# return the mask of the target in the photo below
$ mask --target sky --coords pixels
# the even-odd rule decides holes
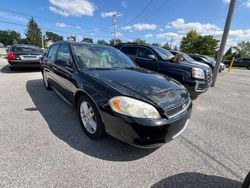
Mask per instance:
[[[51,31],[59,34],[66,38],[71,35],[76,35],[78,42],[84,37],[91,37],[95,41],[103,39],[107,41],[113,38],[112,15],[115,13],[119,13],[116,20],[117,28],[117,37],[124,41],[131,41],[137,38],[143,39],[150,43],[155,42],[162,43],[173,41],[173,45],[178,45],[182,37],[189,31],[193,29],[204,35],[212,35],[217,39],[221,39],[230,0],[108,0],[104,1],[98,0],[13,0],[0,0],[0,30],[4,30],[8,29],[15,30],[21,33],[23,37],[27,22],[32,15],[44,32]],[[250,0],[237,0],[227,46],[235,45],[241,41],[250,41]]]

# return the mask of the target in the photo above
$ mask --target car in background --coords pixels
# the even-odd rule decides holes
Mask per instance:
[[[107,133],[116,138],[136,146],[143,147],[158,147],[165,143],[174,139],[184,131],[188,123],[191,114],[192,102],[187,91],[181,84],[174,80],[154,72],[137,67],[125,54],[112,47],[95,44],[71,42],[66,42],[62,41],[52,45],[41,60],[41,69],[44,85],[46,89],[54,89],[65,101],[76,106],[78,115],[82,128],[86,135],[93,139],[99,139]]]
[[[42,49],[40,47],[32,45],[22,44],[19,44],[11,46],[8,50],[7,57],[7,58],[9,65],[10,70],[14,70],[17,68],[41,67],[40,66],[40,59],[43,55],[44,53]]]
[[[214,71],[214,70],[216,62],[210,59],[210,60],[206,57],[202,55],[194,54],[188,54],[191,58],[195,60],[208,65],[212,70],[213,73]]]
[[[173,78],[178,81],[186,87],[190,93],[191,97],[194,99],[200,94],[205,92],[209,88],[212,76],[211,69],[206,66],[202,64],[192,63],[184,61],[180,61],[175,58],[175,56],[165,49],[160,47],[150,45],[128,44],[120,44],[115,47],[119,49],[126,54],[140,67],[155,71]]]
[[[248,69],[249,71],[250,69],[250,58],[237,58],[233,64],[233,66],[238,67],[244,67]],[[231,60],[228,60],[223,62],[227,68],[228,66],[229,68],[231,61]]]

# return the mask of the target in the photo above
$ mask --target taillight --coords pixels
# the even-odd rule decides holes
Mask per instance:
[[[12,53],[8,53],[7,58],[9,60],[15,60],[16,59],[16,55]]]

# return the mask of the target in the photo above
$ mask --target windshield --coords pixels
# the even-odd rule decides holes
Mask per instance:
[[[188,54],[183,53],[183,56],[185,60],[190,61],[196,61],[194,59],[187,55]]]
[[[168,51],[163,48],[154,46],[151,47],[165,60],[168,60],[173,58],[175,56],[172,54]]]
[[[132,68],[136,67],[129,57],[128,57],[123,53],[116,49],[112,47],[105,46],[89,45],[80,45],[74,44],[73,47],[75,54],[76,54],[78,67],[81,69],[103,69],[124,68]]]

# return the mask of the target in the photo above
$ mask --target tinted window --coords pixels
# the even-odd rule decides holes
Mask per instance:
[[[69,47],[66,45],[61,45],[58,50],[57,57],[57,58],[55,59],[60,60],[64,62],[66,62],[67,65],[70,65],[70,54]]]
[[[134,55],[135,57],[136,53],[136,47],[122,47],[121,51],[128,55]]]
[[[73,50],[77,58],[77,64],[80,69],[103,69],[124,68],[132,68],[136,67],[132,61],[131,62],[130,58],[120,51],[112,47],[103,46],[91,45],[76,45],[76,44],[72,46],[72,50]]]
[[[170,52],[163,48],[154,46],[152,47],[163,59],[167,60],[172,59],[174,57],[173,54],[170,53]]]
[[[148,58],[149,55],[154,55],[149,49],[141,47],[138,47],[138,57],[147,58]]]
[[[48,57],[52,59],[53,61],[55,58],[55,57],[58,47],[58,45],[55,45],[51,47],[48,53]]]

